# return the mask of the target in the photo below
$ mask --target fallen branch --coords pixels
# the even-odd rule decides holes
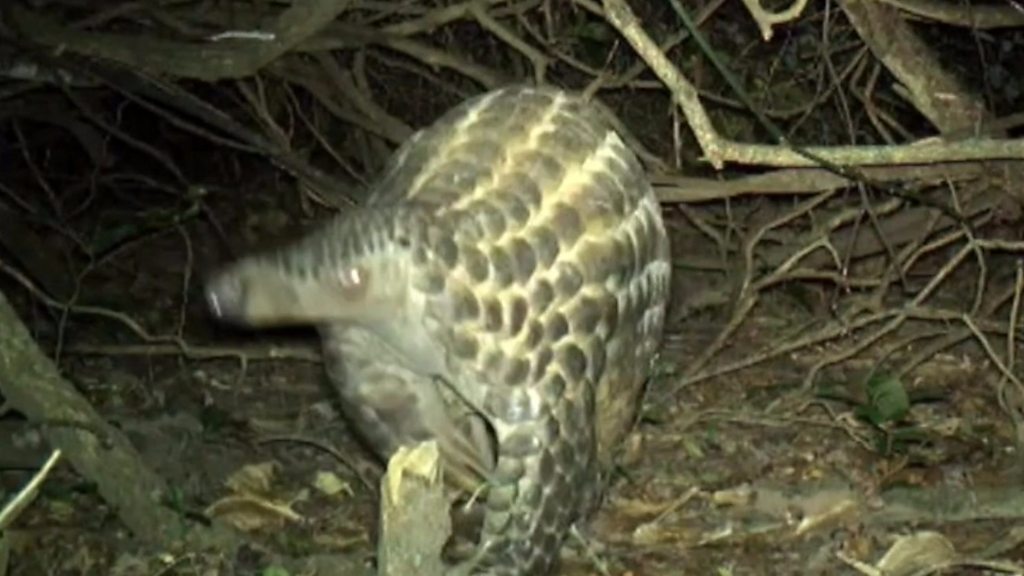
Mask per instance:
[[[146,466],[124,434],[101,418],[73,386],[62,378],[56,366],[42,354],[4,295],[0,292],[0,390],[11,406],[40,428],[52,447],[61,450],[65,457],[82,476],[96,483],[98,491],[107,503],[116,509],[121,520],[140,539],[172,550],[176,544],[201,548],[212,546],[227,549],[234,545],[234,536],[218,526],[207,528],[189,523],[166,506],[168,489],[163,480]]]
[[[215,81],[224,79],[248,77],[316,33],[348,8],[352,0],[309,0],[296,3],[283,11],[268,27],[248,33],[225,31],[195,43],[172,41],[141,34],[131,35],[81,31],[65,26],[37,12],[30,11],[17,4],[10,5],[10,19],[23,36],[43,45],[64,46],[79,54],[116,61],[140,69],[160,74],[169,73],[179,77]]]

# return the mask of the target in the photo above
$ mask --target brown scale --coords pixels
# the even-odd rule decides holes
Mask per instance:
[[[399,446],[436,438],[441,451],[446,483],[465,497],[485,483],[477,557],[459,559],[459,572],[513,576],[550,574],[570,525],[592,512],[600,500],[615,452],[629,430],[661,336],[669,291],[670,261],[665,230],[653,192],[640,165],[598,110],[579,96],[551,89],[514,86],[475,97],[453,108],[399,147],[374,184],[365,206],[339,216],[291,247],[241,260],[213,276],[206,287],[211,310],[222,319],[262,326],[287,323],[317,325],[323,338],[327,376],[342,397],[344,414],[383,460]]]

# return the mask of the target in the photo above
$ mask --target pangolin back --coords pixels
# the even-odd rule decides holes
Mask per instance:
[[[516,86],[493,91],[464,102],[409,139],[394,153],[363,208],[337,218],[299,243],[274,254],[255,256],[229,267],[210,283],[209,298],[221,316],[241,320],[305,322],[321,327],[329,377],[340,392],[346,413],[384,459],[401,444],[438,438],[449,483],[467,491],[486,481],[485,513],[475,566],[494,574],[546,574],[551,570],[570,525],[597,505],[615,451],[635,419],[638,402],[661,339],[670,283],[669,246],[658,202],[640,164],[599,110],[580,96],[555,89]]]

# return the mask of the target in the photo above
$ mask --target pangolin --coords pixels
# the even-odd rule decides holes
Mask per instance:
[[[615,454],[636,418],[640,398],[658,350],[665,320],[671,274],[669,243],[658,201],[641,165],[598,105],[579,94],[554,88],[513,85],[465,100],[399,146],[359,207],[336,216],[294,244],[242,259],[212,274],[206,285],[207,302],[216,318],[252,326],[303,324],[319,328],[328,378],[339,393],[343,413],[380,457],[386,459],[399,447],[434,438],[439,443],[446,485],[478,496],[485,485],[482,523],[470,570],[499,575],[550,574],[570,527],[596,510]]]

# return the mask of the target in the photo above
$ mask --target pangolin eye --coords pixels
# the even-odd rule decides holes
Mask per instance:
[[[369,275],[367,270],[360,266],[347,266],[339,269],[337,277],[341,290],[347,298],[354,299],[363,297],[368,289],[369,279]]]

